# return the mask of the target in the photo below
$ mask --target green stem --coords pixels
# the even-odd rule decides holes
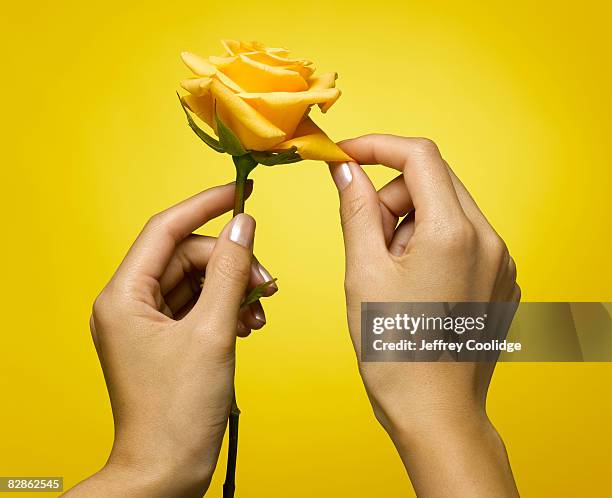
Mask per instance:
[[[242,156],[232,156],[236,169],[236,186],[233,216],[244,212],[245,200],[245,188],[249,173],[257,166],[257,163],[250,154]]]
[[[234,385],[233,399],[229,417],[228,456],[225,481],[223,485],[223,498],[233,498],[235,490],[235,482],[238,444],[238,434],[240,411],[237,404]],[[257,162],[248,154],[243,156],[233,156],[232,158],[236,167],[236,184],[233,216],[244,212],[245,200],[245,188],[249,173],[257,166]]]

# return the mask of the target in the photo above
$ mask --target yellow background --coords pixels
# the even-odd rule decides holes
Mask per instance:
[[[131,2],[110,0],[105,2],[18,2],[3,5],[0,34],[2,122],[2,270],[1,301],[4,307],[0,340],[0,475],[63,475],[68,487],[97,469],[105,460],[112,442],[112,420],[102,377],[87,328],[90,305],[148,216],[204,188],[233,180],[230,160],[207,149],[188,129],[174,93],[179,80],[189,74],[177,57],[183,49],[207,55],[220,52],[220,37],[254,39],[291,48],[295,54],[313,59],[321,71],[338,70],[344,95],[328,116],[313,116],[335,140],[375,131],[432,137],[507,242],[517,262],[524,300],[612,300],[610,209],[611,66],[610,11],[605,2],[456,2],[271,1],[249,2]],[[237,381],[242,413],[237,496],[285,497],[342,496],[411,496],[412,490],[390,442],[374,420],[359,380],[345,324],[342,287],[343,255],[337,216],[337,196],[324,165],[311,162],[268,169],[260,166],[254,174],[255,192],[246,209],[258,219],[257,254],[279,279],[280,293],[265,303],[269,325],[240,344]],[[489,404],[490,414],[506,441],[518,484],[525,497],[604,496],[609,490],[612,431],[611,364],[502,364],[494,377]],[[224,455],[208,495],[220,496]],[[378,186],[393,175],[379,167],[368,167]],[[205,228],[216,235],[227,216]]]

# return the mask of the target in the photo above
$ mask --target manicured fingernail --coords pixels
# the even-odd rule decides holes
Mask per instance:
[[[260,311],[258,310],[254,312],[254,315],[257,320],[265,324],[266,322],[266,320],[265,315]]]
[[[258,265],[258,269],[260,274],[264,280],[264,282],[267,282],[273,280],[273,278],[269,272],[259,263]],[[277,287],[276,282],[270,284],[268,288],[274,292],[278,291],[278,285]]]
[[[255,221],[251,216],[241,213],[234,217],[231,223],[229,238],[234,242],[248,248],[252,247],[254,238],[255,225]]]
[[[335,164],[330,167],[331,171],[332,177],[339,191],[343,190],[351,183],[352,179],[352,175],[349,163],[345,163]]]
[[[238,321],[237,326],[237,335],[241,337],[245,337],[249,335],[251,333],[251,329],[249,328],[240,321]]]
[[[251,305],[251,310],[255,319],[261,323],[262,325],[266,323],[266,318],[261,303],[258,301]]]

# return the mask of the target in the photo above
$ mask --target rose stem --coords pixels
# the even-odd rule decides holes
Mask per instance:
[[[223,485],[223,498],[234,498],[238,442],[238,434],[240,411],[237,404],[234,385],[233,397],[229,417],[228,456],[225,481]],[[245,200],[245,188],[249,173],[257,166],[257,163],[250,154],[240,156],[232,156],[236,169],[236,183],[233,216],[244,212]]]

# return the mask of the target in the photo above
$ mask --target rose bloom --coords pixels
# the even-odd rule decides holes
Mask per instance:
[[[330,72],[314,76],[314,67],[309,60],[289,58],[287,49],[267,47],[258,42],[243,42],[232,40],[222,40],[226,52],[225,56],[211,56],[206,58],[187,52],[182,52],[182,60],[196,76],[181,82],[182,87],[190,93],[182,98],[185,105],[216,132],[214,116],[215,109],[222,121],[237,135],[245,149],[259,151],[283,151],[295,146],[301,158],[329,161],[346,161],[351,159],[307,116],[313,104],[317,104],[324,113],[336,102],[342,92],[334,86],[338,73]]]

